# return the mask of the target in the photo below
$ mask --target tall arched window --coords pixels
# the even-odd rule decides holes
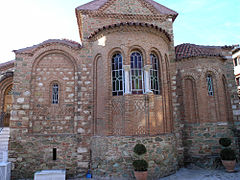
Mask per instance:
[[[208,74],[207,76],[207,80],[208,94],[209,96],[213,96],[214,94],[213,84],[213,80],[212,75]]]
[[[55,82],[52,86],[52,104],[59,104],[59,85],[56,83]]]
[[[116,96],[123,95],[124,90],[123,81],[123,70],[122,55],[120,53],[116,53],[118,54],[113,55],[112,60],[112,92],[113,96]]]
[[[160,70],[159,66],[159,62],[158,58],[155,54],[151,53],[153,54],[150,54],[150,56],[152,67],[150,70],[150,78],[151,78],[150,82],[151,86],[150,87],[154,94],[160,94],[160,90],[159,77]]]
[[[143,86],[144,88],[143,81],[143,59],[141,53],[136,51],[131,54],[131,82],[132,94],[143,94]]]

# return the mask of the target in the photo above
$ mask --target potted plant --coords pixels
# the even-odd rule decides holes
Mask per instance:
[[[222,162],[222,163],[226,169],[227,172],[234,172],[236,161],[236,156],[235,151],[228,147],[232,144],[230,143],[232,143],[230,138],[220,138],[219,140],[219,144],[221,144],[224,148],[221,150],[220,155]]]
[[[146,161],[143,159],[137,159],[139,160],[134,160],[133,163],[134,170],[134,174],[137,180],[147,180],[147,173],[148,175],[147,171],[148,165],[147,161]],[[134,148],[134,153],[138,155],[139,156],[140,156],[146,153],[147,152],[146,147],[142,144],[136,144]]]

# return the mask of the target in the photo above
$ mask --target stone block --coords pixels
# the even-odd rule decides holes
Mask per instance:
[[[66,170],[41,170],[43,171],[39,171],[34,174],[34,180],[65,180],[66,178]]]

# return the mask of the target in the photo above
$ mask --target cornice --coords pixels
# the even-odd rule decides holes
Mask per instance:
[[[152,15],[142,15],[138,14],[140,15],[132,14],[120,14],[110,13],[112,14],[106,13],[100,13],[89,11],[82,11],[82,14],[88,15],[90,17],[97,17],[108,18],[125,19],[130,19],[147,20],[155,20],[162,21],[162,22],[167,20],[169,18],[173,18],[173,16],[171,15],[162,15],[158,14]]]
[[[150,32],[154,34],[158,34],[160,33],[164,35],[167,41],[171,42],[172,40],[170,35],[163,29],[162,28],[152,24],[144,23],[128,22],[124,22],[126,23],[121,23],[105,26],[102,27],[90,34],[88,37],[89,40],[97,40],[105,32],[109,32],[109,33],[113,32],[126,31],[141,31]],[[124,30],[121,28],[119,27],[123,27],[125,28]]]

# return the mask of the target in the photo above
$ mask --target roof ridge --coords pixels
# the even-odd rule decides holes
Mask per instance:
[[[81,46],[81,44],[75,41],[66,39],[50,39],[46,40],[40,43],[36,44],[35,45],[20,49],[16,50],[13,50],[13,52],[17,53],[21,53],[26,51],[35,49],[46,44],[53,43],[62,43],[66,45],[70,46],[74,48],[80,48]]]
[[[176,59],[177,61],[185,58],[194,57],[207,57],[212,56],[219,57],[223,57],[222,50],[223,46],[209,46],[199,45],[188,43],[182,43],[184,44],[177,45],[175,48]]]
[[[178,14],[178,13],[157,2],[153,0],[135,0],[144,3],[142,4],[147,3],[144,5],[148,8],[150,8],[154,10],[160,14],[165,15],[172,15],[173,17],[173,21],[175,20]],[[101,8],[105,9],[108,7],[103,7],[107,4],[111,5],[111,4],[115,2],[117,0],[94,0],[87,3],[77,7],[76,10],[81,11],[89,11],[87,12],[96,11],[101,11]]]

